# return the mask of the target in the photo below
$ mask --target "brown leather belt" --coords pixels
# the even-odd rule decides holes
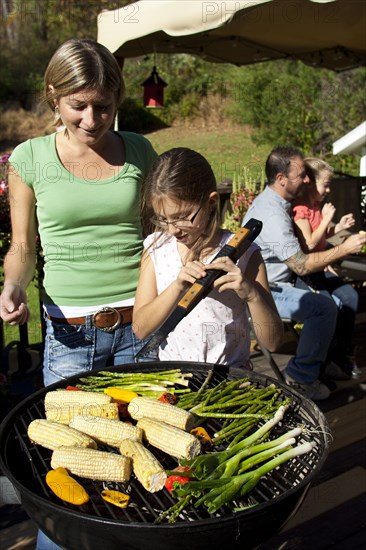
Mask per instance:
[[[91,316],[91,324],[102,331],[108,332],[112,332],[117,329],[120,325],[127,324],[132,322],[133,308],[132,306],[130,307],[115,308],[111,307],[103,307]],[[47,314],[47,318],[54,322],[72,325],[86,325],[86,317],[66,318],[56,318]]]

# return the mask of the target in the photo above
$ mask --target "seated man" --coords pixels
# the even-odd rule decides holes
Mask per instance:
[[[265,262],[272,293],[280,316],[303,324],[295,357],[290,360],[284,372],[287,383],[294,386],[309,398],[315,400],[327,399],[330,390],[318,380],[321,367],[324,365],[333,337],[337,318],[337,306],[330,297],[294,287],[292,281],[295,274],[302,276],[317,271],[351,253],[358,253],[366,242],[366,235],[356,234],[351,236],[344,242],[327,251],[304,254],[296,237],[292,217],[292,203],[300,193],[302,187],[310,182],[306,173],[303,155],[299,150],[291,147],[280,147],[273,150],[268,157],[266,163],[267,186],[261,194],[253,201],[243,221],[243,226],[251,217],[263,221],[263,229],[256,242],[261,248],[262,255]]]

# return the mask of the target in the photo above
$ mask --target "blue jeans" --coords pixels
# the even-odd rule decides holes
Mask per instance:
[[[119,327],[114,331],[110,333],[98,329],[91,324],[91,317],[87,316],[85,325],[69,325],[61,323],[56,323],[46,318],[46,334],[43,376],[45,386],[57,382],[86,371],[103,368],[107,366],[136,363],[135,355],[143,346],[146,341],[139,340],[134,334],[130,323]],[[157,360],[157,355],[155,359],[150,357],[145,361]]]
[[[112,365],[118,365],[136,362],[135,355],[143,346],[146,341],[139,340],[132,331],[132,324],[123,325],[110,333],[104,332],[91,325],[91,316],[87,316],[85,325],[69,325],[61,323],[56,323],[46,318],[46,336],[43,373],[44,385],[47,386],[83,372],[106,367]],[[59,546],[51,541],[42,531],[38,531],[36,550],[62,550]],[[151,356],[140,361],[158,360]]]
[[[61,548],[50,539],[41,531],[39,529],[37,536],[36,550],[61,550]]]
[[[328,296],[309,291],[296,288],[289,283],[278,283],[275,287],[271,287],[272,295],[274,299],[280,316],[303,324],[295,356],[291,358],[285,369],[286,373],[299,383],[310,383],[318,379],[320,370],[326,360],[335,330],[337,318],[337,307],[334,301]]]
[[[353,354],[353,338],[356,315],[358,309],[359,297],[358,292],[349,284],[345,282],[340,278],[332,273],[327,271],[311,274],[303,279],[297,277],[296,287],[301,288],[308,288],[308,285],[325,295],[331,296],[338,307],[338,311],[337,322],[334,341],[329,354],[329,358],[341,366],[344,366]]]

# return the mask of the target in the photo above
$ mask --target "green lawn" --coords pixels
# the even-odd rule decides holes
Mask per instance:
[[[265,160],[270,150],[270,146],[264,145],[258,146],[252,142],[249,131],[246,127],[229,127],[226,122],[225,127],[211,130],[200,128],[170,128],[151,133],[146,136],[159,154],[173,147],[188,147],[197,151],[207,158],[213,169],[218,183],[226,178],[242,180],[246,168],[254,179],[260,180]]]
[[[194,126],[174,127],[161,130],[146,135],[158,153],[177,146],[188,147],[200,152],[210,163],[213,169],[218,183],[227,178],[242,181],[245,168],[249,170],[250,176],[260,181],[265,159],[270,151],[270,146],[256,146],[251,140],[250,133],[246,127],[231,126],[225,123],[225,125],[211,129]],[[28,300],[32,316],[28,326],[30,344],[40,342],[42,337],[39,309],[39,298],[38,289],[33,282],[28,289]],[[4,325],[4,338],[5,344],[19,339],[19,328]]]

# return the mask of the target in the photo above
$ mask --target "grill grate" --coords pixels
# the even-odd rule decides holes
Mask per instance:
[[[299,443],[310,441],[317,443],[314,449],[303,457],[298,457],[282,465],[278,469],[263,477],[255,489],[246,497],[234,503],[236,507],[241,508],[255,504],[260,506],[284,496],[296,488],[302,483],[307,483],[324,456],[327,442],[324,430],[317,430],[319,423],[319,412],[314,405],[272,379],[248,373],[248,378],[260,387],[275,383],[280,386],[284,397],[292,399],[292,404],[287,411],[283,422],[276,426],[270,437],[274,438],[300,424],[309,428],[307,432],[300,437]],[[152,524],[159,515],[177,501],[165,490],[152,494],[146,492],[133,475],[129,483],[106,483],[84,479],[80,480],[90,496],[90,501],[85,505],[77,507],[77,511],[90,517],[98,517],[125,523],[137,523]],[[31,400],[28,406],[21,408],[14,418],[11,431],[7,441],[13,440],[13,447],[19,447],[20,456],[17,471],[13,471],[14,477],[27,489],[59,507],[75,511],[75,507],[60,500],[50,492],[45,482],[45,476],[50,467],[51,451],[30,443],[27,434],[27,427],[33,419],[45,417],[43,402],[45,390],[38,398]],[[220,510],[214,514],[209,514],[203,507],[199,508],[189,507],[177,521],[187,522],[227,516],[233,513],[225,509]],[[104,501],[99,494],[105,488],[116,489],[129,494],[131,498],[129,506],[122,510]],[[229,372],[221,367],[215,369],[209,387],[215,386],[225,378],[236,379],[247,377],[246,371]],[[194,374],[190,381],[191,390],[198,390],[207,376],[207,368],[201,371],[196,364],[191,370]],[[166,469],[172,469],[178,464],[174,459],[153,448],[154,453]],[[204,424],[213,434],[221,425],[217,418]],[[105,446],[100,448],[113,452],[117,450]],[[162,364],[157,364],[155,371],[163,370]],[[138,370],[143,371],[148,368],[140,365]],[[122,367],[115,367],[111,370],[119,371]],[[216,450],[224,449],[223,445]],[[8,469],[12,471],[11,463]],[[13,453],[7,452],[8,457]],[[78,381],[74,376],[74,383]],[[190,370],[187,366],[184,371]],[[174,366],[182,368],[179,364]]]

